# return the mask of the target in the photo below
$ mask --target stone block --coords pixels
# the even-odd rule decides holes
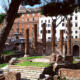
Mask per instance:
[[[71,63],[72,63],[73,59],[73,56],[66,56],[65,59],[66,62]]]
[[[17,60],[17,59],[18,58],[14,57],[10,59],[12,60],[9,61],[9,64],[13,65]]]
[[[5,76],[5,80],[21,80],[21,76],[20,72],[8,72]]]
[[[0,74],[0,80],[5,80],[5,76],[2,74]]]
[[[56,62],[58,63],[62,63],[63,61],[63,57],[61,55],[57,54],[56,57]]]
[[[50,62],[52,63],[56,62],[56,54],[54,53],[52,53],[50,57]]]
[[[54,75],[53,78],[53,80],[58,80],[58,75]]]

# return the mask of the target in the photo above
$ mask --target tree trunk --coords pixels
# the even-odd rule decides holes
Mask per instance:
[[[3,25],[0,29],[0,56],[2,52],[5,45],[5,43],[7,39],[8,36],[13,24],[16,17],[19,6],[21,2],[21,0],[12,0],[12,2],[11,3],[8,11],[6,17],[3,22]]]

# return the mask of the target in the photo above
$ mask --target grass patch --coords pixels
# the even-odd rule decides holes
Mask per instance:
[[[80,59],[80,57],[76,58],[79,59]]]
[[[41,67],[48,67],[49,65],[49,63],[36,62],[31,62],[25,61],[25,62],[17,64],[19,66],[28,66]]]
[[[4,56],[16,54],[14,51],[4,51],[2,55],[4,55]]]
[[[7,63],[3,63],[5,64],[0,64],[0,68],[4,67],[9,64]]]
[[[39,58],[42,58],[42,56],[33,56],[29,57],[23,57],[18,59],[21,60],[26,60],[27,58],[27,60]]]
[[[74,59],[73,62],[73,64],[76,64],[77,63]]]

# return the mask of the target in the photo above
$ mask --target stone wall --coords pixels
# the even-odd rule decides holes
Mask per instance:
[[[70,80],[80,80],[80,70],[78,69],[70,69],[63,68],[59,69],[59,76],[64,77],[65,77]]]

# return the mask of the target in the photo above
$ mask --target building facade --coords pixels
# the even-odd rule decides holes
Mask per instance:
[[[72,39],[75,39],[80,38],[80,12],[75,12],[71,15],[68,15],[67,18],[70,18],[71,22],[71,35]],[[46,36],[47,34],[46,38],[48,42],[49,41],[51,40],[51,28],[53,19],[56,19],[56,17],[51,17],[53,18],[49,17],[43,17],[39,18],[39,39],[42,39],[42,24],[45,23],[46,23]],[[59,41],[60,37],[60,30],[64,30],[64,38],[65,42],[67,39],[67,22],[66,18],[62,16],[58,16],[56,22],[56,40]]]
[[[18,11],[19,14],[20,12],[21,16],[15,19],[14,23],[8,38],[12,40],[14,40],[16,35],[17,37],[18,35],[19,39],[25,39],[26,35],[26,29],[29,28],[29,35],[31,40],[33,37],[34,28],[34,24],[37,24],[37,31],[38,29],[39,19],[40,15],[41,17],[40,10],[39,8],[33,9],[35,8],[31,9],[26,9],[23,7],[21,5]]]

